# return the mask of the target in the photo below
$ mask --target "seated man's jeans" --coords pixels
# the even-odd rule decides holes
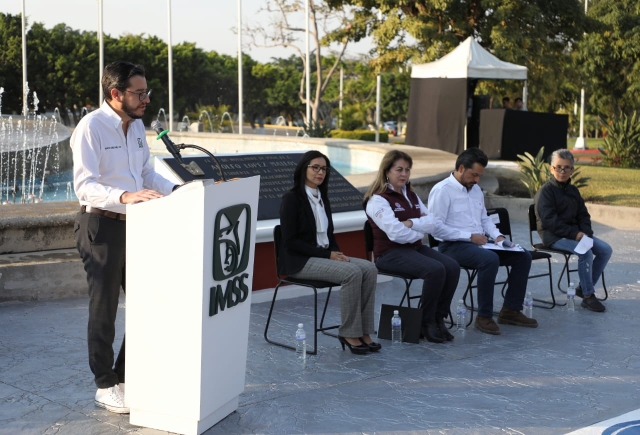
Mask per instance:
[[[575,253],[575,249],[579,242],[577,241],[564,238],[557,241],[551,245],[551,248],[572,252],[578,256],[578,273],[582,290],[584,296],[588,296],[595,293],[595,286],[603,272],[612,254],[612,247],[605,242],[593,236],[593,247],[584,254]]]

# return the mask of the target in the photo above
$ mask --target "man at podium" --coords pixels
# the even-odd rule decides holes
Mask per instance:
[[[74,227],[77,248],[82,258],[87,277],[89,298],[88,343],[89,363],[98,389],[95,396],[96,405],[116,413],[129,413],[124,401],[125,369],[125,344],[124,339],[114,366],[113,344],[115,333],[115,322],[121,285],[125,289],[126,204],[148,201],[169,194],[176,186],[155,172],[149,163],[150,155],[142,119],[152,91],[147,88],[144,67],[123,61],[116,61],[105,67],[101,84],[105,97],[101,108],[85,116],[75,129],[70,142],[73,153],[74,188],[81,206]]]

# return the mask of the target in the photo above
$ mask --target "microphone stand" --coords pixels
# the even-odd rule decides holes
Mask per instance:
[[[175,146],[178,151],[183,150],[187,148],[190,148],[198,150],[204,153],[211,158],[216,164],[221,176],[221,181],[226,182],[227,181],[225,177],[224,172],[220,163],[218,160],[211,152],[204,148],[196,145],[186,144],[176,144]],[[196,162],[191,162],[190,165],[195,163]],[[183,166],[189,166],[188,164]],[[198,168],[201,172],[200,168]]]

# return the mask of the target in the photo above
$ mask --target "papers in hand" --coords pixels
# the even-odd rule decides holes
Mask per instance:
[[[492,243],[490,242],[480,246],[485,249],[496,250],[504,251],[523,252],[524,252],[524,250],[520,245],[516,244],[514,244],[510,247],[508,247],[504,246],[503,241],[501,241],[497,243]]]
[[[578,253],[579,254],[584,254],[588,251],[593,247],[593,239],[585,235],[583,235],[578,244],[574,250],[574,252]]]

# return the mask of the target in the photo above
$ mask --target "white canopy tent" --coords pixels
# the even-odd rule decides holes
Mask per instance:
[[[484,48],[472,37],[469,37],[451,52],[440,59],[430,63],[417,65],[412,68],[412,78],[460,78],[483,79],[499,79],[526,80],[528,71],[526,67],[503,61],[499,59]]]
[[[480,45],[473,37],[469,37],[455,49],[440,59],[430,63],[413,66],[409,106],[407,136],[407,143],[420,146],[434,148],[456,153],[467,147],[467,119],[471,111],[469,101],[473,94],[474,81],[481,79],[497,80],[501,79],[525,81],[523,92],[523,104],[526,109],[527,99],[526,83],[528,71],[526,67],[500,60]]]

